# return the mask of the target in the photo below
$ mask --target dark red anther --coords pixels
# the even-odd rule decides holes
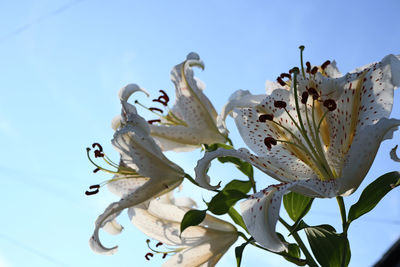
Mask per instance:
[[[279,76],[283,79],[283,78],[287,78],[291,80],[291,78],[292,78],[290,74],[286,73],[283,73]]]
[[[321,66],[322,69],[325,70],[325,68],[332,62],[328,60],[324,62]]]
[[[268,149],[271,149],[272,147],[272,145],[276,145],[277,143],[277,141],[272,137],[266,137],[264,140],[264,144],[266,145]]]
[[[311,69],[311,65],[310,62],[307,61],[306,64],[307,69],[306,67],[306,73],[310,73]]]
[[[160,119],[157,119],[153,120],[149,120],[148,123],[151,124],[158,122],[162,122],[161,121]]]
[[[162,242],[158,242],[156,245],[156,247],[162,246],[164,244]]]
[[[103,149],[101,145],[98,143],[93,143],[92,146],[94,148],[98,147],[97,148],[94,152],[95,158],[102,157],[104,157]]]
[[[313,100],[317,100],[319,97],[319,95],[316,89],[311,87],[311,88],[308,89],[309,96],[310,95],[311,95],[313,99]]]
[[[282,101],[274,101],[274,107],[282,109],[280,108],[286,108],[287,105],[286,102]]]
[[[90,189],[94,189],[96,190],[89,191],[85,191],[85,194],[88,195],[93,195],[98,193],[99,191],[100,185],[96,184],[98,185],[92,185],[88,188]]]
[[[167,255],[167,253],[164,253],[162,257],[164,259]]]
[[[285,86],[287,84],[281,79],[283,78],[279,77],[278,76],[277,81],[281,86]]]
[[[163,94],[156,99],[151,100],[154,102],[158,102],[165,106],[167,106],[168,102],[169,102],[169,98],[167,94],[164,90],[160,90],[158,91],[162,93]]]
[[[149,262],[150,258],[148,257],[153,257],[154,256],[152,252],[151,254],[150,252],[145,255],[146,260],[148,260]]]
[[[306,104],[308,99],[309,94],[308,93],[306,90],[304,93],[303,91],[301,98],[301,102],[302,104]]]
[[[329,111],[333,111],[335,110],[337,106],[336,102],[332,99],[327,99],[329,100],[325,100],[323,103],[323,104]]]
[[[318,71],[318,67],[316,66],[312,68],[311,73],[313,75],[315,75]]]
[[[259,121],[264,123],[265,122],[268,120],[268,121],[272,121],[274,116],[271,114],[263,114],[259,116]]]
[[[157,111],[161,113],[163,113],[163,110],[162,110],[158,108],[152,107],[148,109],[152,111]]]
[[[93,170],[93,173],[96,173],[101,169],[97,168]]]

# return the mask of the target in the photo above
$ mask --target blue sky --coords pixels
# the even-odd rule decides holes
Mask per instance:
[[[95,219],[115,197],[105,190],[91,198],[83,195],[88,186],[110,178],[102,174],[92,175],[92,167],[86,158],[85,148],[94,142],[102,142],[104,149],[115,159],[119,159],[110,144],[113,133],[109,121],[121,111],[117,95],[119,88],[131,82],[137,83],[156,96],[161,88],[173,95],[173,85],[169,79],[169,72],[174,65],[181,62],[190,51],[197,51],[206,64],[205,70],[195,72],[207,85],[206,93],[219,112],[231,93],[238,89],[247,89],[256,94],[264,93],[264,83],[299,63],[298,45],[306,45],[305,58],[317,65],[328,59],[336,59],[342,74],[364,64],[379,60],[389,53],[399,54],[400,22],[397,18],[400,2],[396,1],[260,1],[96,1],[92,0],[74,1],[27,1],[19,0],[0,3],[0,148],[0,185],[2,217],[0,224],[0,266],[160,266],[161,260],[155,258],[148,262],[144,259],[147,249],[144,236],[130,225],[125,213],[120,216],[120,221],[126,228],[120,236],[101,235],[106,245],[120,245],[119,253],[111,257],[96,255],[88,248],[88,240],[92,232]],[[351,266],[367,266],[373,264],[400,235],[400,193],[394,189],[375,210],[353,224],[350,229],[352,252]],[[398,132],[392,140],[383,143],[376,160],[360,189],[345,200],[348,206],[356,201],[362,189],[375,178],[388,171],[398,170],[399,166],[389,160],[388,151],[400,141]],[[339,213],[335,199],[316,200],[307,221],[311,224],[331,222],[341,231]],[[282,266],[287,263],[278,257],[252,249],[246,249],[243,264]],[[198,150],[189,154],[166,153],[168,157],[190,173],[201,155]],[[226,181],[233,178],[245,178],[227,166],[215,165],[210,171],[214,178]],[[210,196],[185,184],[184,190],[201,202],[201,198]],[[234,253],[231,249],[220,262],[220,266],[234,266]],[[227,120],[236,147],[243,146],[232,121]],[[256,172],[260,187],[275,182],[263,174]],[[400,94],[396,92],[392,117],[400,117],[399,106]]]

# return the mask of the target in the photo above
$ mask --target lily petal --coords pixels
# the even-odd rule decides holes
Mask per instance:
[[[265,97],[265,95],[253,95],[247,90],[238,90],[232,94],[229,98],[228,103],[225,104],[222,110],[220,115],[217,120],[220,125],[221,123],[226,130],[226,128],[225,121],[227,116],[236,108],[253,107],[254,107],[260,103]]]
[[[279,164],[279,158],[277,158],[277,162],[272,163],[269,158],[259,157],[250,153],[247,149],[243,148],[238,150],[232,149],[226,149],[220,148],[216,150],[211,152],[206,152],[202,159],[199,160],[195,169],[196,178],[195,179],[198,184],[202,187],[209,190],[214,190],[219,188],[221,186],[219,184],[215,185],[210,185],[210,179],[207,173],[213,159],[220,157],[229,156],[235,157],[248,162],[262,171],[280,181],[284,182],[288,182],[299,179],[309,179],[316,176],[312,171],[308,171],[307,167],[305,165],[303,173],[292,173],[286,168],[282,168]],[[283,161],[283,165],[287,163],[286,161]],[[277,168],[274,163],[278,164]]]
[[[104,224],[103,229],[104,230],[109,234],[114,235],[116,235],[122,232],[123,228],[122,224],[121,226],[115,219],[113,220],[108,222]]]
[[[392,134],[400,125],[400,120],[394,119],[381,118],[376,124],[365,127],[355,138],[350,149],[345,161],[341,177],[339,177],[337,181],[341,183],[341,188],[339,194],[348,195],[354,192],[358,187],[367,173],[375,157],[381,142],[384,140],[392,138]]]
[[[132,94],[136,92],[140,91],[144,93],[149,97],[150,96],[148,92],[145,89],[141,88],[136,84],[128,84],[120,89],[118,95],[121,101],[127,101]]]
[[[105,224],[113,220],[120,214],[122,210],[135,206],[169,191],[178,186],[182,181],[178,181],[167,188],[161,183],[153,183],[149,181],[140,188],[141,189],[127,195],[119,201],[110,204],[105,210],[97,219],[95,223],[95,229],[93,234],[89,241],[89,245],[94,252],[101,254],[108,255],[112,255],[116,253],[118,246],[115,246],[111,248],[108,248],[102,245],[99,238],[99,231],[102,226],[103,228]]]
[[[303,188],[308,190],[321,197],[331,197],[335,195],[337,189],[335,183],[330,181],[326,182],[319,181],[316,179],[310,179],[270,186],[263,190],[253,195],[248,199],[240,203],[241,210],[244,221],[250,233],[259,244],[268,249],[275,252],[287,251],[287,245],[280,240],[277,235],[275,230],[277,221],[278,221],[281,202],[283,195],[289,190]]]

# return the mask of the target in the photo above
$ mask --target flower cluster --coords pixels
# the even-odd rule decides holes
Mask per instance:
[[[344,75],[339,72],[334,61],[326,61],[318,67],[307,61],[303,67],[303,46],[301,46],[301,65],[281,74],[275,82],[267,82],[267,93],[263,95],[253,95],[248,91],[239,90],[233,93],[219,115],[203,92],[205,84],[194,76],[193,67],[205,68],[197,53],[190,53],[184,61],[173,68],[171,78],[176,90],[175,102],[172,108],[167,107],[170,99],[165,90],[151,102],[157,106],[148,108],[137,101],[129,104],[128,99],[136,92],[149,93],[136,84],[130,84],[120,89],[119,96],[122,107],[121,114],[113,120],[112,125],[115,132],[112,144],[120,155],[119,164],[115,163],[106,156],[100,144],[93,144],[95,158],[104,161],[109,167],[103,167],[90,158],[91,147],[87,149],[90,161],[97,167],[93,172],[104,171],[114,174],[112,178],[105,182],[110,190],[122,199],[109,205],[96,221],[94,232],[89,243],[93,251],[103,254],[114,254],[118,247],[106,248],[100,243],[99,232],[101,228],[113,234],[122,232],[122,227],[114,220],[126,208],[133,225],[159,243],[144,257],[148,260],[156,254],[170,256],[163,266],[214,266],[220,258],[236,241],[239,235],[247,241],[235,250],[240,251],[248,244],[256,246],[298,262],[314,265],[314,261],[304,246],[297,242],[307,259],[302,259],[290,252],[289,245],[275,230],[279,215],[282,198],[290,192],[312,198],[328,198],[337,197],[340,205],[341,197],[351,194],[358,188],[368,171],[383,140],[389,139],[400,124],[400,120],[389,118],[392,109],[394,89],[400,85],[400,57],[391,55],[384,57],[381,61],[364,66]],[[221,190],[220,183],[212,185],[208,172],[212,160],[217,158],[223,162],[233,162],[250,179],[247,185],[245,181],[232,181]],[[185,178],[204,189],[218,192],[208,203],[206,210],[196,210],[194,201],[188,198],[175,199],[172,191],[180,185]],[[172,150],[176,152],[189,151],[201,147],[207,151],[197,163],[194,179],[176,164],[165,157],[163,151]],[[225,122],[228,115],[232,116],[243,140],[252,153],[247,148],[233,149]],[[253,166],[280,182],[257,192],[252,170]],[[233,224],[206,213],[227,214],[247,233],[239,232]],[[144,108],[158,116],[147,121],[137,113],[137,106]],[[347,237],[347,229],[354,216],[349,214],[347,221],[341,213],[344,227],[342,236]],[[98,193],[101,185],[92,185],[86,194],[91,195]],[[297,238],[298,220],[289,230]],[[240,215],[233,207],[240,200]],[[312,247],[316,259],[322,264],[317,251]],[[347,260],[342,252],[341,261],[345,264]],[[247,194],[251,187],[254,192],[251,196]],[[308,210],[304,209],[299,212],[304,216]],[[308,232],[317,229],[310,226]]]

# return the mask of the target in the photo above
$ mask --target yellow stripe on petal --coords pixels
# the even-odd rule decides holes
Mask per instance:
[[[347,140],[347,145],[345,142],[344,145],[344,154],[348,154],[347,153],[350,148],[353,141],[353,140],[357,126],[358,121],[360,104],[361,100],[361,89],[364,82],[364,79],[366,75],[368,70],[365,70],[360,76],[357,80],[357,84],[355,90],[353,101],[352,111],[351,116],[351,122],[349,132],[349,136]]]

